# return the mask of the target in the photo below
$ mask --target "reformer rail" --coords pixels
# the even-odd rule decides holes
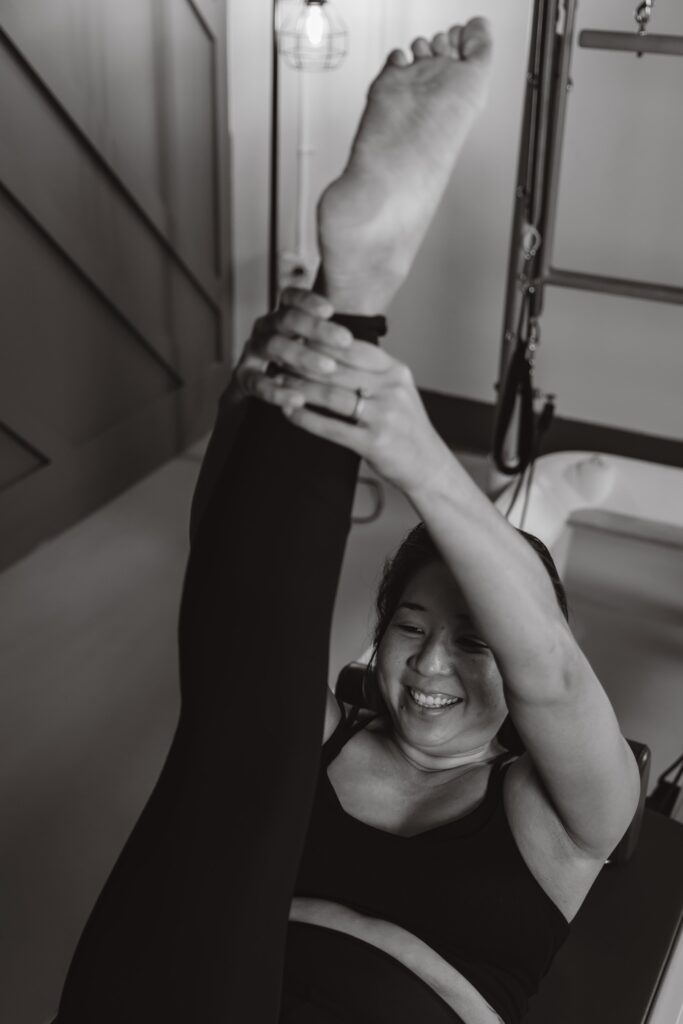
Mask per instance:
[[[652,34],[643,35],[631,33],[627,33],[591,30],[583,30],[579,37],[579,45],[583,48],[612,51],[633,52],[640,54],[655,54],[660,55],[683,56],[683,36],[656,35]]]
[[[528,404],[537,396],[531,381],[535,351],[540,341],[540,321],[547,287],[560,287],[683,305],[683,288],[661,283],[618,278],[553,267],[552,260],[567,102],[571,84],[570,71],[578,0],[535,0],[533,11],[508,270],[494,440],[494,458],[499,470],[510,475],[522,471],[538,451],[539,434],[528,426],[534,420],[533,409],[520,409],[520,446],[523,433],[525,451],[512,463],[503,451],[510,423],[515,403],[510,396],[513,388],[521,402]],[[579,34],[580,47],[633,53],[683,56],[683,36],[652,35],[646,32],[655,0],[642,0],[634,15],[639,29],[632,33],[586,30]],[[553,414],[546,401],[545,426]]]

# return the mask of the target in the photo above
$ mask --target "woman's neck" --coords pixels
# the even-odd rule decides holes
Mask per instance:
[[[390,737],[391,746],[398,757],[413,769],[421,774],[453,771],[459,768],[475,767],[479,765],[491,762],[505,752],[505,748],[494,738],[482,745],[461,752],[450,754],[429,752],[402,743],[401,739],[392,733]]]

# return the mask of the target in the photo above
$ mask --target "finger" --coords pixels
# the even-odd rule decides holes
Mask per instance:
[[[334,308],[331,302],[323,296],[310,290],[290,286],[284,289],[280,297],[279,306],[293,306],[312,315],[326,319],[333,315]]]
[[[375,398],[398,386],[414,386],[412,375],[408,367],[369,343],[356,340],[348,351],[335,353],[336,370],[322,374],[315,371],[302,371],[298,369],[291,371],[313,381],[321,381],[353,392],[360,390]]]
[[[335,352],[334,357],[339,367],[364,373],[378,374],[385,373],[397,365],[397,361],[385,351],[371,343],[354,339],[349,347]]]
[[[304,407],[292,408],[284,406],[283,411],[290,422],[304,430],[321,438],[346,447],[362,455],[366,444],[367,433],[362,424],[352,424],[317,413]]]
[[[338,367],[336,360],[330,356],[309,347],[299,341],[277,334],[272,334],[256,342],[252,348],[252,352],[262,358],[300,374],[315,377],[323,377],[335,371]]]
[[[368,423],[368,414],[372,414],[372,398],[360,396],[357,392],[328,383],[310,381],[294,378],[291,382],[291,389],[293,393],[303,396],[308,407],[313,406],[330,414],[343,417],[350,420],[362,419],[363,423]]]
[[[246,374],[253,371],[257,371],[261,373],[265,373],[268,367],[268,361],[256,355],[246,346],[243,352],[234,368],[233,375],[241,387],[243,387],[243,381]]]
[[[285,375],[270,377],[263,373],[255,370],[249,370],[243,376],[241,385],[247,394],[271,404],[284,408],[301,406],[305,405],[305,397],[295,389]]]
[[[353,338],[351,333],[347,328],[311,314],[295,307],[282,307],[272,315],[271,325],[273,332],[294,338],[302,338],[307,341],[319,342],[333,347],[346,348],[351,345]]]
[[[422,37],[419,37],[415,39],[411,45],[411,49],[416,60],[432,57],[433,55],[430,45],[426,38]]]
[[[408,66],[409,62],[408,58],[403,50],[399,49],[395,49],[388,55],[387,64],[398,67],[404,67]]]

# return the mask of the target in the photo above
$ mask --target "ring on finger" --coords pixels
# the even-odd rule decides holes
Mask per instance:
[[[370,396],[370,392],[366,388],[360,387],[355,389],[355,393],[356,397],[354,407],[350,417],[350,418],[356,425],[362,421],[362,412],[365,402]]]

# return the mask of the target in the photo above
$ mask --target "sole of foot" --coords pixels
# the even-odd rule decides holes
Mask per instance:
[[[411,46],[412,60],[401,50],[393,50],[381,72],[372,84],[346,169],[324,192],[318,206],[318,229],[324,289],[338,310],[370,314],[384,312],[408,272],[444,192],[459,153],[471,127],[485,103],[491,63],[491,37],[487,20],[476,17],[464,26],[457,25],[430,40],[416,39]]]

